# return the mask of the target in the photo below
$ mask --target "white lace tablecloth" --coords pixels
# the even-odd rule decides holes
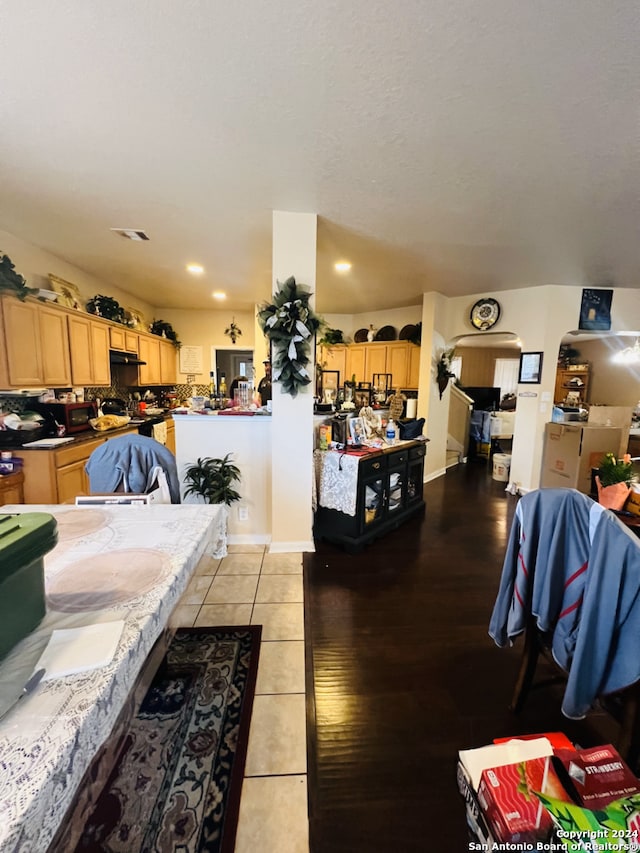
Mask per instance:
[[[124,619],[124,629],[113,660],[104,668],[40,683],[34,693],[21,700],[0,722],[0,850],[15,853],[45,853],[95,753],[106,740],[148,654],[168,623],[169,617],[203,556],[221,557],[226,554],[226,507],[205,505],[108,506],[92,507],[19,505],[3,507],[0,512],[48,512],[58,519],[59,543],[45,558],[45,584],[47,595],[47,614],[37,629],[18,644],[0,664],[0,713],[10,706],[27,681],[54,630]]]
[[[357,488],[359,457],[331,450],[325,451],[315,450],[314,456],[316,475],[318,505],[330,509],[334,509],[351,516],[356,515]]]

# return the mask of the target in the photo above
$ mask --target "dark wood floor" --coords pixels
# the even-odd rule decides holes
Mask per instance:
[[[582,746],[608,742],[612,736],[607,719],[598,715],[583,723],[570,722],[560,714],[561,688],[534,689],[522,714],[516,717],[507,710],[521,648],[498,649],[486,633],[499,581],[508,530],[517,499],[505,492],[503,483],[493,480],[486,462],[476,462],[456,468],[425,487],[426,512],[355,556],[322,542],[304,560],[307,663],[310,837],[312,853],[371,853],[375,851],[460,853],[469,850],[463,803],[455,782],[457,750],[485,745],[500,736],[561,729]]]

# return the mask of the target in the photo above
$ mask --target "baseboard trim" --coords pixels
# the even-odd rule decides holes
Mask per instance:
[[[268,545],[270,541],[270,536],[267,534],[228,534],[227,539],[229,545]]]
[[[269,546],[268,553],[281,553],[304,552],[315,552],[315,545],[312,539],[308,541],[280,542],[271,542]]]
[[[438,470],[429,474],[425,477],[424,482],[427,483],[442,476],[446,474],[446,468],[442,468]]]

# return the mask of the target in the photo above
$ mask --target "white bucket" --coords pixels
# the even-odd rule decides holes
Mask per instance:
[[[511,461],[511,454],[507,454],[495,453],[493,457],[493,479],[498,481],[505,482],[509,482],[509,477]]]

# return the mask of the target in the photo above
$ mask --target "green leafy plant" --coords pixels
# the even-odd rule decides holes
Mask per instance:
[[[39,292],[38,288],[31,288],[26,285],[26,281],[23,276],[16,272],[14,265],[7,255],[0,253],[0,292],[10,292],[22,301],[29,295],[35,295]]]
[[[87,303],[87,312],[112,321],[125,324],[125,310],[114,298],[99,294],[90,299]]]
[[[329,346],[345,343],[342,330],[326,327],[322,336],[319,341],[319,344]]]
[[[601,486],[605,487],[619,483],[623,483],[627,485],[634,481],[635,476],[630,454],[626,454],[620,459],[616,458],[613,453],[606,453],[602,461],[598,470],[598,475]]]
[[[217,504],[224,503],[228,505],[240,499],[241,495],[233,488],[233,483],[240,480],[240,469],[230,461],[232,453],[228,453],[224,458],[198,458],[195,464],[191,465],[187,470],[184,477],[184,481],[187,486],[185,490],[185,497],[192,494],[201,495],[209,504]]]
[[[272,367],[273,381],[281,382],[284,392],[295,397],[300,389],[311,383],[312,379],[307,369],[310,359],[310,347],[313,337],[323,323],[310,306],[311,292],[305,287],[297,284],[294,277],[290,277],[283,283],[278,282],[279,291],[274,297],[273,303],[263,305],[257,314],[258,321],[265,335],[271,342],[273,346]]]
[[[179,349],[182,345],[177,336],[171,324],[162,320],[153,320],[149,329],[152,334],[165,338],[171,341],[175,347]]]

